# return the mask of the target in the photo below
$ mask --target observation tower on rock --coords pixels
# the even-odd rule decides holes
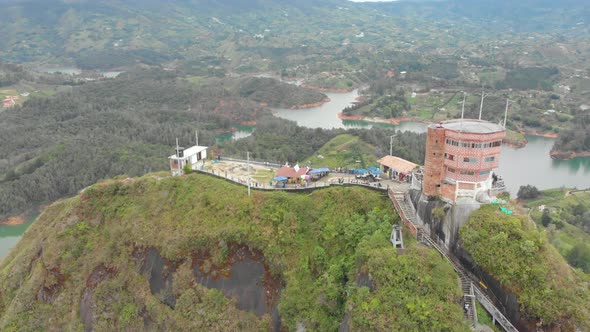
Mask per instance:
[[[461,119],[435,124],[428,126],[424,172],[422,191],[425,195],[432,196],[440,195],[444,200],[454,203],[462,199],[471,199],[483,202],[489,201],[489,198],[505,189],[503,182],[494,172],[499,164],[502,141],[506,134],[505,128],[500,125],[481,120]]]

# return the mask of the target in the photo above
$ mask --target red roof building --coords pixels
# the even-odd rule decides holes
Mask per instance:
[[[6,96],[4,100],[3,101],[3,106],[6,108],[11,107],[15,105],[16,105],[16,100],[18,100],[18,96]]]
[[[306,167],[300,167],[297,165],[293,166],[295,167],[284,166],[279,169],[276,174],[276,176],[282,176],[291,179],[300,179],[302,175],[306,175],[309,172],[310,168]]]

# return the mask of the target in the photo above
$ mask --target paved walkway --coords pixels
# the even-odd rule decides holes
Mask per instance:
[[[323,187],[340,184],[350,184],[368,187],[372,187],[386,190],[390,188],[396,191],[404,192],[408,190],[410,185],[404,182],[402,183],[391,180],[381,180],[374,182],[370,182],[356,179],[354,174],[332,172],[316,181],[309,181],[306,186],[298,184],[286,184],[283,188],[282,183],[277,184],[273,179],[279,167],[269,164],[252,163],[250,166],[251,187],[263,189],[303,189],[308,188]],[[208,162],[199,170],[222,177],[240,184],[247,185],[248,173],[248,167],[247,163],[240,161],[232,161],[223,160],[216,162]]]

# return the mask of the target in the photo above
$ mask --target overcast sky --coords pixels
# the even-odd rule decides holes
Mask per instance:
[[[355,2],[387,2],[398,1],[396,0],[350,0],[348,1]]]

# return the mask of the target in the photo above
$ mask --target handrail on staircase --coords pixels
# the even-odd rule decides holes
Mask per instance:
[[[388,191],[388,195],[402,220],[408,227],[417,240],[426,245],[430,245],[440,253],[452,266],[462,280],[465,279],[470,282],[476,300],[491,314],[494,321],[498,322],[505,331],[512,332],[516,332],[518,331],[512,324],[485,294],[464,270],[462,266],[453,260],[450,254],[447,250],[442,248],[433,240],[429,236],[424,234],[425,233],[423,228],[414,224],[405,213],[400,201],[397,199],[396,194],[393,190],[389,189]],[[475,309],[471,308],[473,314]],[[404,193],[396,193],[399,195]],[[469,309],[467,313],[469,315]]]

